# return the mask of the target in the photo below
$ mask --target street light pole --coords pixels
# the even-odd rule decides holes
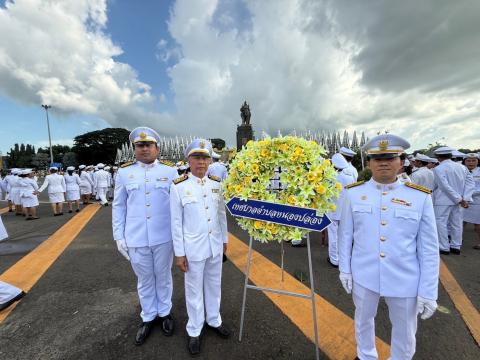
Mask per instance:
[[[48,105],[45,104],[41,106],[45,109],[46,113],[47,124],[49,141],[50,153],[50,164],[54,163],[53,162],[53,154],[51,140],[51,136],[49,123],[48,110],[52,106]]]

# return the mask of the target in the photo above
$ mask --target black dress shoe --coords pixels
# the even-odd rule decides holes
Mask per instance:
[[[225,339],[229,338],[229,337],[231,334],[230,328],[229,330],[228,327],[222,323],[219,327],[213,327],[207,324],[207,328],[211,329],[216,332],[218,336]]]
[[[0,311],[1,311],[6,308],[13,304],[15,302],[19,300],[25,296],[26,294],[23,290],[22,292],[10,300],[5,303],[1,304],[0,305]]]
[[[154,321],[151,321],[147,322],[142,322],[137,332],[135,340],[135,345],[142,345],[145,341],[149,335],[153,326]]]
[[[439,249],[439,253],[442,255],[449,255],[450,253],[450,251],[440,250]]]
[[[187,333],[187,347],[190,354],[190,355],[194,357],[199,355],[201,350],[201,341],[200,336],[194,337],[190,337]]]
[[[450,253],[455,255],[459,255],[461,254],[461,250],[459,249],[454,248],[450,248]]]
[[[159,322],[160,320],[162,330],[165,336],[172,336],[174,331],[174,320],[171,315],[170,313],[169,315],[168,315],[164,317],[159,317]]]
[[[332,267],[336,268],[340,267],[339,266],[331,262],[330,258],[328,257],[327,256],[327,261]]]
[[[307,247],[305,246],[307,245],[302,242],[293,244],[295,243],[291,242],[291,246],[294,247]]]
[[[76,211],[78,213],[80,210],[81,209],[76,209],[75,213]]]
[[[105,203],[104,206],[107,207],[110,205],[107,203]]]

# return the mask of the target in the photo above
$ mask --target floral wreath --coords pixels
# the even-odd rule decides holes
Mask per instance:
[[[241,152],[237,153],[231,164],[228,176],[224,183],[225,198],[229,199],[237,197],[243,200],[251,199],[306,208],[317,209],[317,216],[323,216],[326,212],[336,211],[336,206],[330,202],[339,196],[341,184],[336,181],[336,172],[330,161],[324,158],[326,153],[322,146],[313,141],[291,136],[268,138],[257,141],[249,141]],[[237,218],[237,223],[254,238],[262,242],[289,240],[299,240],[309,232],[309,230],[244,218]]]

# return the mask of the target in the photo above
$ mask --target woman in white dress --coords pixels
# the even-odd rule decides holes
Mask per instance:
[[[12,177],[10,183],[11,188],[10,189],[10,199],[12,202],[15,208],[15,215],[18,216],[24,215],[23,210],[21,205],[21,201],[19,185],[20,178],[19,175],[21,171],[22,170],[14,168],[16,169],[12,169]]]
[[[479,160],[478,155],[474,153],[469,153],[464,160],[464,164],[471,173],[474,179],[475,185],[474,191],[472,196],[473,200],[469,205],[468,208],[463,208],[463,221],[467,223],[473,224],[475,233],[476,233],[478,243],[474,247],[475,249],[480,250],[480,173]]]
[[[44,182],[38,191],[40,193],[48,187],[48,192],[49,200],[51,204],[54,215],[55,216],[63,215],[63,203],[65,199],[66,186],[64,177],[58,174],[57,175],[58,169],[57,167],[50,167],[50,175],[46,175]]]
[[[69,209],[69,213],[73,213],[73,203],[77,204],[76,205],[76,212],[80,211],[79,201],[80,199],[80,185],[81,183],[80,178],[75,172],[74,174],[75,167],[69,166],[67,169],[67,174],[64,175],[66,187],[66,199],[68,203]]]
[[[90,202],[90,198],[92,193],[93,183],[91,176],[89,172],[90,166],[86,167],[85,165],[81,165],[79,166],[80,176],[80,193],[82,201],[84,205],[89,203]]]
[[[36,209],[39,204],[37,195],[38,193],[38,185],[34,178],[34,173],[32,169],[27,169],[22,171],[19,183],[21,199],[23,208],[26,212],[27,216],[26,220],[33,220],[38,219],[37,214],[37,209]]]

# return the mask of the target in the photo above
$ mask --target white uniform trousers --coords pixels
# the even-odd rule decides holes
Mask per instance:
[[[104,205],[108,202],[106,196],[108,189],[108,187],[98,187],[97,190],[97,199],[100,199],[102,205]]]
[[[9,284],[2,281],[0,281],[0,305],[2,305],[14,298],[22,292],[22,290],[14,286]]]
[[[337,220],[332,220],[331,224],[327,227],[328,237],[328,250],[330,262],[334,264],[334,265],[338,265],[338,252],[337,241],[338,225],[339,221]]]
[[[462,212],[460,206],[456,205],[435,205],[434,209],[437,227],[440,250],[449,251],[451,248],[460,249],[462,244],[462,235],[463,231],[462,216]],[[450,244],[448,237],[450,234]]]
[[[221,325],[222,321],[220,313],[221,291],[222,259],[222,254],[199,261],[188,261],[188,270],[185,274],[185,292],[188,321],[186,328],[188,334],[192,337],[199,336],[206,320],[209,325],[213,327],[217,327]]]
[[[144,322],[152,321],[158,316],[162,317],[170,314],[172,303],[171,299],[173,290],[172,274],[173,250],[172,242],[148,247],[141,247],[129,248],[128,254],[129,254],[132,267],[137,277],[137,289],[142,310],[140,316]]]
[[[410,360],[414,355],[416,348],[417,310],[416,312],[417,299],[414,297],[401,298],[395,297],[384,297],[389,310],[389,317],[392,325],[391,342],[391,360]],[[357,345],[357,356],[362,360],[378,359],[378,356],[375,345],[375,318],[377,311],[380,295],[377,293],[365,288],[355,282],[353,285],[353,298],[355,306],[355,330]]]

